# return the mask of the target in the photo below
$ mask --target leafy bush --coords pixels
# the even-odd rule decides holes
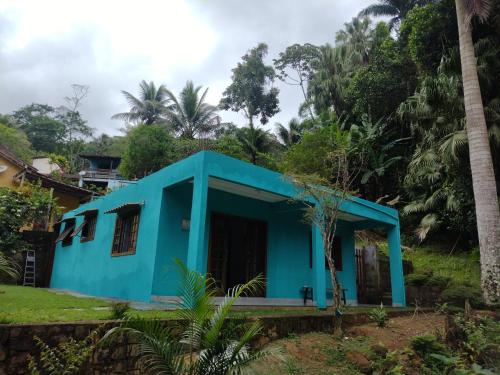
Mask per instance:
[[[437,274],[434,274],[433,270],[427,269],[422,271],[410,274],[406,277],[406,281],[408,285],[419,287],[427,286],[428,287],[438,287],[443,289],[448,286],[451,280],[450,277]]]
[[[130,309],[130,304],[127,302],[116,302],[111,304],[111,315],[112,319],[121,319],[125,318],[127,313]]]
[[[426,273],[413,273],[406,276],[406,283],[411,286],[421,287],[425,285],[429,279],[430,275]]]
[[[42,340],[35,335],[34,341],[40,350],[40,358],[36,361],[34,357],[30,357],[28,367],[31,375],[64,375],[81,374],[89,361],[96,348],[101,331],[99,328],[90,333],[87,337],[82,340],[76,340],[71,338],[66,342],[61,343],[55,348],[51,348]]]
[[[465,335],[465,339],[462,343],[462,350],[467,360],[471,363],[477,363],[496,370],[500,371],[500,342],[500,322],[495,321],[489,317],[484,317],[476,319],[466,319],[462,316],[457,316],[454,321],[462,330]]]
[[[451,283],[448,287],[443,290],[441,297],[443,301],[455,306],[463,307],[466,299],[468,299],[473,307],[481,307],[483,304],[482,296],[480,290],[476,287],[469,284],[465,284]]]
[[[370,313],[370,318],[376,323],[378,327],[384,327],[387,325],[388,319],[387,313],[383,305],[383,303],[381,303],[379,307],[372,309]]]
[[[50,195],[47,189],[42,188],[40,184],[30,184],[26,182],[21,189],[13,189],[6,187],[0,187],[0,251],[7,256],[15,255],[19,251],[25,249],[27,245],[21,240],[20,230],[23,226],[28,225],[36,221],[40,221],[46,218],[49,207],[52,207],[52,215],[57,215],[59,210],[56,200]]]
[[[427,286],[438,287],[443,289],[449,285],[451,281],[451,278],[446,276],[438,275],[432,275],[427,282]]]
[[[446,354],[446,347],[441,343],[437,339],[434,335],[425,335],[413,337],[410,342],[410,345],[414,352],[418,354],[422,358],[427,358],[431,354]]]

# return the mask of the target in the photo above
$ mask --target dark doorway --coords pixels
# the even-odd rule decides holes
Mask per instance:
[[[223,294],[236,285],[244,283],[261,274],[265,277],[267,248],[267,223],[260,221],[236,216],[214,213],[211,220],[211,227],[208,264],[208,273],[215,280],[218,294]],[[265,286],[258,295],[252,295],[258,297],[265,297]]]

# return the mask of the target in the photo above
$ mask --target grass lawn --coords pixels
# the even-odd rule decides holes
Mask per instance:
[[[424,271],[432,268],[435,275],[450,277],[454,281],[458,283],[468,283],[478,287],[480,286],[480,267],[478,255],[474,252],[465,254],[463,253],[457,253],[449,255],[447,251],[433,247],[419,247],[411,250],[406,250],[404,254],[404,259],[410,260],[413,264],[415,272]]]
[[[49,291],[45,289],[8,285],[0,285],[0,324],[11,323],[57,322],[74,321],[97,320],[111,319],[111,304],[107,301],[100,299],[74,296],[59,292]],[[235,309],[231,314],[236,317],[248,317],[290,315],[300,315],[306,313],[329,314],[330,312],[319,312],[314,308],[307,308],[273,309],[268,307],[261,309],[240,307]],[[132,309],[131,313],[139,316],[153,318],[172,318],[172,312],[161,310],[136,310]],[[370,312],[371,307],[353,307],[344,309],[346,314]]]
[[[469,253],[463,253],[457,252],[449,254],[450,249],[445,249],[435,246],[422,246],[404,250],[403,259],[411,261],[414,267],[414,272],[417,273],[431,269],[435,275],[450,277],[455,282],[461,284],[465,282],[474,286],[480,287],[480,273],[479,254],[476,250]],[[387,243],[379,243],[378,246],[384,254],[388,255],[388,248]]]
[[[111,312],[106,308],[110,305],[102,300],[90,298],[80,298],[60,293],[56,293],[50,292],[44,289],[18,286],[8,285],[0,285],[0,323],[15,323],[38,322],[63,321],[95,320],[108,318]]]

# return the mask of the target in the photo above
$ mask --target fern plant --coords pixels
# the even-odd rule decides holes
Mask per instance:
[[[33,339],[40,350],[40,356],[37,361],[34,357],[30,357],[28,368],[31,375],[67,375],[80,374],[84,373],[85,366],[90,359],[96,348],[101,331],[99,328],[90,333],[87,337],[82,340],[76,340],[71,338],[66,342],[60,343],[57,347],[53,348],[48,345],[36,335]]]
[[[379,307],[372,309],[370,313],[370,318],[376,323],[378,327],[384,327],[387,325],[388,319],[387,313],[383,305],[383,303],[381,303]]]
[[[108,331],[101,341],[106,346],[112,345],[115,337],[125,334],[138,344],[143,374],[200,375],[242,374],[254,360],[270,355],[271,351],[252,351],[249,344],[261,332],[261,324],[256,321],[250,324],[240,324],[239,329],[227,329],[227,321],[231,308],[240,296],[256,292],[262,285],[262,278],[258,277],[244,284],[236,286],[230,290],[219,305],[215,306],[211,300],[214,296],[213,281],[198,273],[189,270],[179,262],[182,276],[180,298],[175,313],[178,323],[175,327],[166,327],[161,320],[127,316],[121,325]]]

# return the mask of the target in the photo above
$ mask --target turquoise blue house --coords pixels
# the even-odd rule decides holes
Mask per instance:
[[[51,283],[51,287],[69,290],[91,295],[147,302],[174,301],[178,292],[178,271],[174,259],[179,258],[190,268],[213,277],[222,292],[261,273],[265,275],[266,285],[261,295],[243,298],[240,303],[251,305],[302,305],[306,291],[312,292],[312,303],[319,308],[325,308],[330,297],[329,280],[319,229],[304,223],[302,206],[289,203],[297,194],[296,188],[278,173],[210,151],[203,151],[169,166],[137,182],[64,214],[56,247]],[[342,204],[336,240],[332,250],[336,252],[339,279],[345,294],[347,304],[357,305],[355,249],[355,231],[370,228],[381,228],[386,231],[389,247],[392,296],[393,306],[405,306],[405,299],[398,214],[396,210],[358,198],[352,198]]]

